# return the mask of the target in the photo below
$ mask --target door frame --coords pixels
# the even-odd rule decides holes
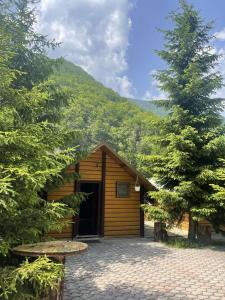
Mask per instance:
[[[81,180],[77,182],[77,192],[81,192],[81,184],[89,183],[98,184],[98,200],[97,198],[98,204],[98,210],[97,215],[98,213],[97,220],[97,235],[101,236],[102,228],[101,230],[102,219],[104,218],[102,208],[102,181],[94,180]],[[74,225],[75,228],[74,233],[75,233],[73,237],[73,238],[77,236],[78,236],[79,230],[79,215],[76,216],[76,221]]]

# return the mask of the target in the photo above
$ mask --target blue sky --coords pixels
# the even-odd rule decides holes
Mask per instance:
[[[148,91],[153,96],[158,96],[161,94],[156,89],[150,73],[154,70],[166,67],[161,59],[154,53],[154,49],[163,49],[163,35],[156,30],[156,28],[161,28],[166,29],[172,26],[171,22],[166,17],[170,11],[178,9],[178,1],[174,0],[138,0],[130,13],[130,14],[133,25],[129,35],[130,46],[127,52],[128,63],[129,67],[127,73],[129,79],[133,82],[136,89],[136,97],[141,98]],[[200,10],[201,15],[207,20],[215,20],[215,32],[219,32],[225,28],[225,0],[194,0],[187,2],[193,4],[196,8]],[[225,48],[225,38],[222,43],[218,40],[215,41],[215,45],[219,48]]]
[[[154,53],[154,49],[161,49],[163,46],[163,38],[162,34],[158,32],[156,27],[166,29],[172,26],[170,22],[166,17],[170,11],[178,8],[178,0],[61,0],[42,0],[38,9],[39,13],[37,29],[51,38],[56,38],[56,40],[62,42],[62,46],[55,51],[48,54],[53,57],[63,56],[74,63],[81,66],[95,78],[103,83],[103,84],[112,88],[124,96],[140,99],[155,99],[165,97],[165,95],[157,88],[157,84],[151,75],[155,70],[166,67],[160,58]],[[215,24],[213,32],[217,37],[214,43],[214,51],[225,55],[225,19],[224,15],[225,7],[225,0],[189,0],[188,2],[193,4],[207,21],[214,20]],[[222,72],[225,79],[225,58],[221,58],[220,64],[216,69]],[[217,96],[225,96],[225,87],[218,92]]]

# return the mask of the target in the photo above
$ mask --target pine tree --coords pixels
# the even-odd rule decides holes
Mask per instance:
[[[68,144],[73,140],[74,145],[78,139],[75,133],[61,125],[63,110],[69,101],[69,94],[47,78],[50,71],[34,75],[27,66],[31,63],[33,67],[43,58],[42,64],[47,60],[42,56],[38,56],[38,62],[36,58],[36,52],[29,48],[29,39],[33,40],[32,30],[25,26],[25,30],[19,35],[25,38],[18,41],[19,46],[11,33],[14,24],[9,11],[9,17],[6,16],[9,6],[5,6],[4,10],[0,10],[0,19],[2,26],[0,26],[0,154],[0,299],[40,299],[38,288],[44,287],[46,288],[55,286],[62,273],[62,267],[46,259],[40,259],[32,263],[26,262],[20,268],[15,270],[18,264],[12,256],[11,249],[18,244],[40,241],[50,229],[59,230],[63,227],[62,218],[74,213],[83,197],[78,195],[73,195],[59,202],[47,202],[43,195],[43,191],[47,189],[51,183],[63,180],[63,173],[68,165],[76,162],[79,154],[77,148],[68,148]],[[31,18],[29,24],[33,26],[33,14],[29,10],[29,2],[25,0],[17,1],[4,1],[4,3],[14,4],[14,14],[16,5],[22,5],[26,16]],[[23,64],[22,54],[18,50],[22,46],[34,54],[29,56],[27,64]],[[49,45],[42,36],[43,40],[42,46]],[[15,18],[15,28],[19,18]],[[21,277],[16,273],[20,270]]]
[[[13,57],[9,62],[9,67],[12,69],[19,70],[24,76],[17,76],[12,83],[15,88],[25,87],[31,89],[34,84],[37,84],[47,79],[53,69],[54,63],[46,54],[46,53],[49,48],[54,49],[60,45],[54,40],[49,40],[43,35],[35,31],[36,15],[36,5],[40,0],[0,0],[0,27],[11,37],[8,41],[8,46],[10,46],[14,53]]]
[[[159,103],[168,109],[168,115],[158,124],[160,128],[160,134],[155,141],[162,147],[162,154],[144,156],[145,168],[156,180],[160,186],[159,191],[149,193],[155,204],[154,206],[145,205],[145,209],[153,219],[165,222],[171,226],[181,221],[185,213],[189,213],[189,240],[194,241],[197,235],[197,222],[202,219],[206,219],[217,226],[225,220],[224,210],[225,206],[225,198],[217,195],[214,188],[219,179],[217,175],[218,169],[223,167],[223,160],[225,156],[225,130],[220,113],[223,109],[222,100],[212,98],[213,94],[222,86],[222,77],[215,69],[219,59],[218,55],[212,49],[210,43],[213,37],[210,33],[212,26],[211,22],[206,24],[192,5],[188,5],[185,1],[180,1],[180,11],[171,13],[170,17],[175,27],[170,30],[162,30],[165,39],[164,50],[156,52],[167,64],[167,69],[157,72],[156,77],[159,83],[160,88],[168,94],[168,99]]]

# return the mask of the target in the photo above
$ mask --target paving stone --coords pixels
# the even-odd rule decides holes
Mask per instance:
[[[152,242],[147,239],[135,238],[137,239],[107,239],[101,241],[101,243],[93,243],[89,244],[89,250],[80,255],[68,257],[66,264],[65,289],[64,300],[71,300],[81,299],[98,300],[176,300],[180,299],[185,300],[191,299],[196,300],[220,300],[225,299],[224,270],[225,268],[225,251],[218,251],[210,249],[178,249],[170,248],[162,244]]]

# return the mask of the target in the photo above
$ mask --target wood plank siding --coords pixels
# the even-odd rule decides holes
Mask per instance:
[[[96,148],[96,150],[89,154],[86,159],[82,160],[76,166],[71,166],[68,168],[68,172],[73,172],[79,169],[80,181],[97,182],[101,183],[101,226],[100,235],[108,237],[113,236],[140,236],[141,232],[140,221],[141,217],[140,210],[140,192],[135,192],[135,183],[137,175],[140,177],[145,186],[149,184],[140,174],[134,173],[137,172],[107,146],[103,145]],[[48,201],[61,200],[64,196],[77,192],[75,189],[79,187],[79,183],[70,182],[72,183],[65,182],[64,185],[53,191],[48,194]],[[71,223],[76,220],[72,217],[68,217],[66,220],[72,222],[65,228],[62,233],[50,232],[49,235],[59,238],[72,238],[76,231],[76,226]],[[117,196],[117,182],[125,182],[129,184],[129,197],[119,198]]]
[[[104,236],[136,236],[140,235],[140,192],[135,192],[134,187],[136,178],[132,176],[117,162],[111,157],[107,153],[106,160],[106,165],[105,188],[105,209],[104,232]],[[129,198],[116,198],[116,186],[117,182],[125,182],[129,183]]]
[[[185,214],[180,225],[179,226],[182,230],[187,231],[188,231],[189,225],[189,215],[187,214]],[[200,219],[199,224],[204,225],[206,225],[211,226],[211,227],[213,230],[212,225],[206,220],[201,220]],[[223,230],[223,226],[219,227],[222,229],[220,230]]]
[[[81,161],[79,164],[79,172],[82,180],[101,180],[101,151],[99,150],[89,155],[86,160]],[[66,196],[76,192],[76,185],[72,182],[65,182],[64,185],[49,193],[48,196],[48,200],[52,201],[55,200],[59,200]],[[73,230],[74,224],[75,219],[71,215],[70,217],[63,219],[62,222],[68,221],[71,223],[66,227],[64,228],[63,232],[57,232],[59,233],[53,232],[54,231],[49,232],[49,235],[56,238],[66,238],[71,239],[73,234]],[[74,172],[75,170],[75,166],[69,166],[68,168],[68,172]]]
[[[62,199],[64,197],[68,195],[70,195],[74,193],[74,183],[72,182],[65,182],[64,185],[49,193],[48,194],[48,201],[58,201]],[[68,222],[70,223],[65,227],[64,228],[62,232],[57,232],[51,231],[50,230],[49,235],[55,238],[62,238],[69,239],[72,237],[73,225],[73,216],[68,216],[68,217],[61,220],[65,223]],[[74,172],[74,166],[70,166],[69,168],[71,172],[72,168]]]
[[[95,152],[91,153],[85,160],[80,161],[80,165],[79,169],[81,180],[96,181],[101,181],[102,179],[102,152],[100,149]]]

